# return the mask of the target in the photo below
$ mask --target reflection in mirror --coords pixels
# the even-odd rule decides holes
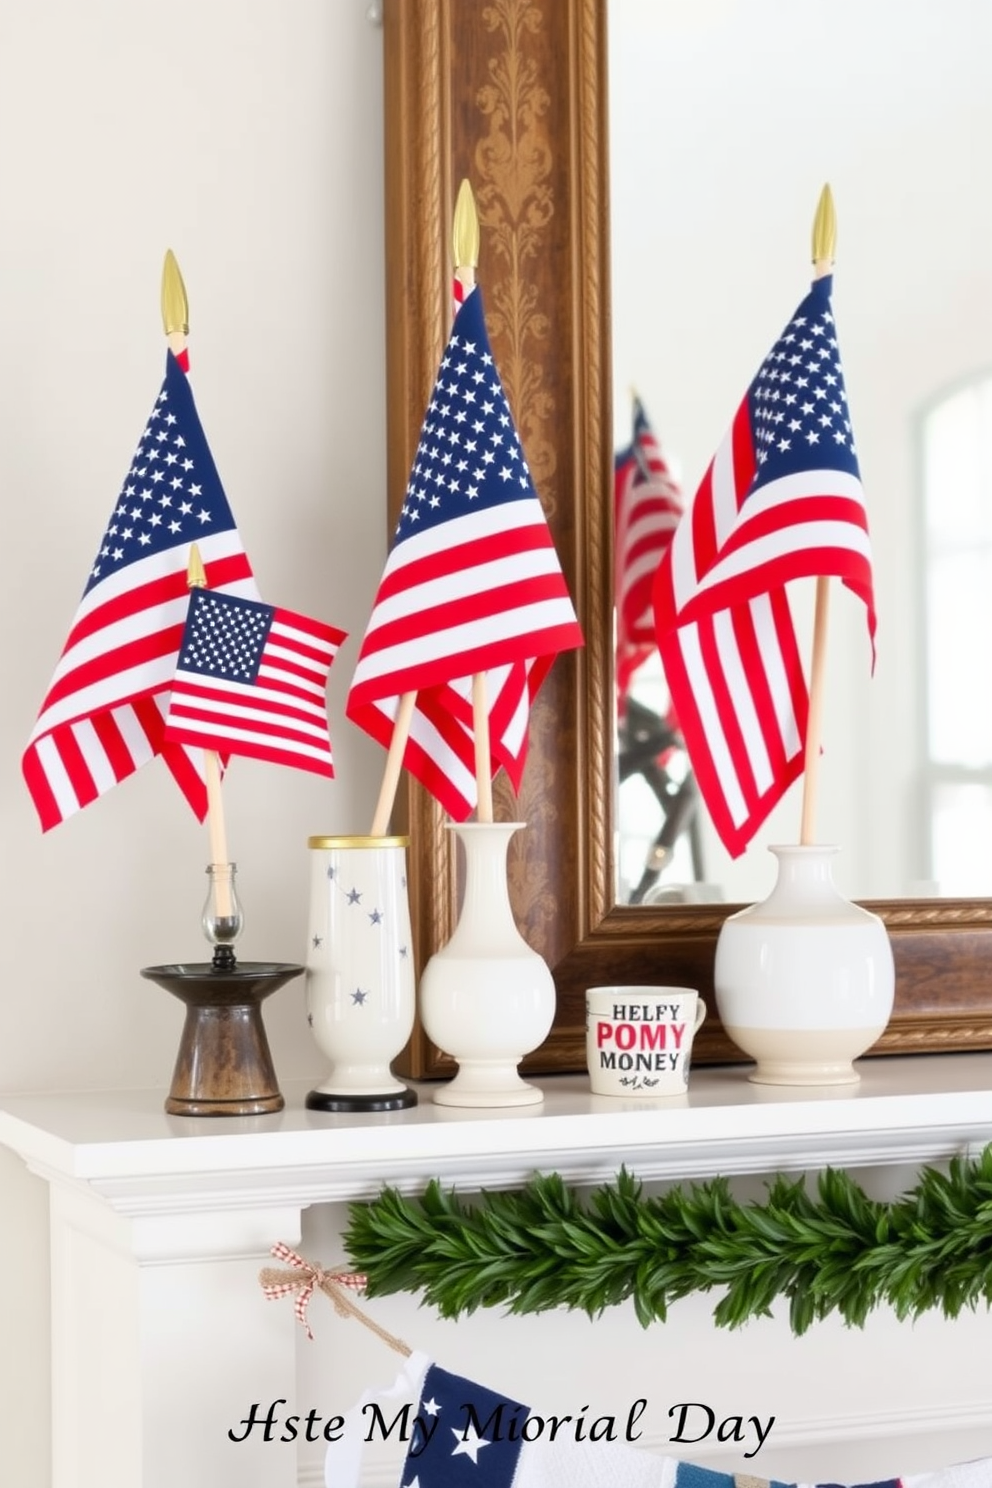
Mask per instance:
[[[622,452],[635,437],[634,387],[650,424],[649,458],[664,471],[671,501],[690,500],[741,396],[808,284],[810,230],[820,187],[831,181],[840,226],[833,298],[873,542],[879,654],[873,677],[861,606],[832,582],[817,837],[842,846],[835,878],[843,892],[856,899],[992,892],[988,854],[974,851],[992,829],[992,709],[987,688],[974,686],[975,637],[992,632],[992,398],[985,375],[992,360],[991,285],[992,193],[979,189],[992,128],[992,102],[983,68],[992,51],[992,8],[983,0],[888,0],[872,5],[836,0],[827,13],[777,0],[608,0],[615,447]],[[765,896],[775,877],[767,843],[798,841],[801,787],[794,785],[744,856],[731,860],[694,802],[688,763],[666,724],[664,681],[655,655],[636,668],[627,712],[618,719],[619,900],[744,902]],[[813,584],[789,589],[797,629],[807,657],[812,627]]]
[[[926,818],[931,833],[930,859],[940,883],[987,884],[988,844],[992,830],[992,695],[987,687],[975,685],[973,671],[977,638],[992,635],[992,377],[980,374],[943,396],[927,411],[922,424],[921,458],[924,517],[922,540],[922,571],[928,674]]]
[[[614,565],[613,584],[615,615],[616,750],[620,831],[618,866],[623,901],[633,904],[663,902],[667,894],[684,903],[691,885],[700,891],[704,878],[699,799],[688,755],[671,706],[655,640],[652,596],[654,575],[670,543],[684,510],[683,498],[641,402],[635,396],[630,444],[616,453],[614,475]]]

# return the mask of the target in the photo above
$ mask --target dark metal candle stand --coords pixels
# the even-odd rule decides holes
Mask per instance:
[[[167,1113],[188,1116],[239,1116],[282,1111],[285,1101],[278,1087],[261,1012],[262,1001],[306,969],[298,964],[248,962],[238,965],[230,945],[218,945],[212,962],[143,967],[141,975],[161,986],[185,1004],[186,1014],[170,1090],[165,1106]]]

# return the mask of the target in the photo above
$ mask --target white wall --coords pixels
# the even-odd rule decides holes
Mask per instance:
[[[173,247],[190,297],[192,375],[199,411],[264,597],[337,623],[351,633],[332,670],[329,692],[337,781],[238,760],[225,787],[228,833],[248,918],[241,950],[248,959],[301,959],[305,931],[308,834],[368,830],[382,755],[342,718],[347,687],[385,552],[384,373],[381,32],[366,19],[367,0],[172,0],[166,8],[143,0],[40,0],[0,8],[0,280],[4,349],[0,372],[0,474],[5,562],[0,595],[4,704],[0,718],[0,910],[4,972],[0,997],[0,1090],[168,1085],[181,1027],[181,1007],[137,975],[144,964],[207,956],[199,929],[207,839],[158,761],[44,837],[20,775],[20,757],[61,649],[98,542],[159,385],[166,355],[158,301],[163,252]],[[0,1152],[0,1483],[36,1488],[48,1484],[47,1208],[43,1184]],[[322,1065],[304,1020],[302,982],[266,1003],[266,1025],[280,1079],[317,1075]]]

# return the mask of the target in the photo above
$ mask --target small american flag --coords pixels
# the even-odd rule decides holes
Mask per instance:
[[[492,773],[504,766],[515,790],[519,787],[525,761],[530,706],[557,653],[581,645],[582,636],[549,531],[492,356],[479,291],[473,289],[458,309],[427,412],[393,543],[360,653],[347,704],[347,716],[388,748],[402,694],[418,695],[403,763],[454,819],[463,820],[477,804],[472,714],[472,675],[486,673]]]
[[[614,491],[615,527],[616,664],[618,701],[621,713],[635,672],[656,651],[656,643],[652,594],[655,574],[681,516],[683,505],[680,487],[672,474],[640,400],[634,398],[632,443],[616,456]]]
[[[870,635],[874,639],[875,617],[867,520],[831,306],[831,277],[817,279],[751,384],[657,572],[654,596],[658,645],[675,712],[702,796],[719,836],[732,855],[739,855],[793,780],[802,773],[808,706],[807,687],[785,586],[792,579],[814,576],[838,576],[865,604]]]
[[[184,366],[169,352],[164,381],[107,526],[59,662],[23,758],[23,773],[45,831],[108,791],[160,753],[195,812],[202,820],[208,808],[200,754],[164,742],[164,718],[188,605],[187,566],[190,544],[196,540],[212,590],[254,596],[258,592],[194,404]]]
[[[192,593],[164,733],[167,741],[299,767],[326,776],[334,775],[325,696],[329,667],[346,633],[322,622],[266,604],[197,588]]]

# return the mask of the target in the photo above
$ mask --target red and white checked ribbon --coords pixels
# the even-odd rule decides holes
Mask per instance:
[[[295,1293],[294,1308],[295,1316],[306,1331],[308,1339],[313,1340],[313,1334],[308,1322],[307,1313],[308,1305],[315,1289],[324,1287],[324,1283],[332,1283],[357,1291],[364,1290],[367,1278],[363,1273],[325,1272],[323,1268],[308,1261],[282,1242],[276,1242],[269,1253],[274,1257],[285,1262],[302,1273],[299,1278],[288,1278],[278,1281],[274,1280],[271,1272],[263,1271],[260,1278],[264,1294],[268,1300],[273,1300]]]

